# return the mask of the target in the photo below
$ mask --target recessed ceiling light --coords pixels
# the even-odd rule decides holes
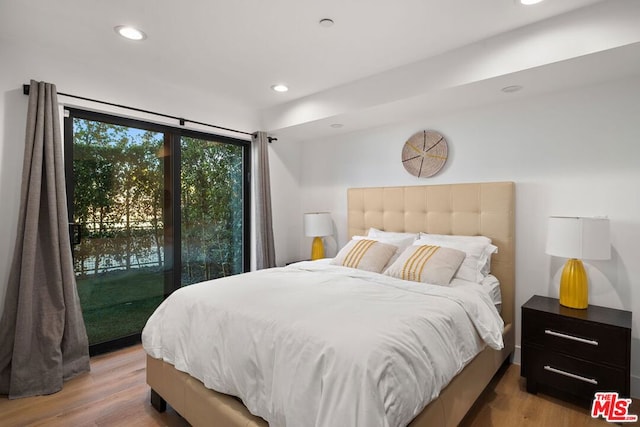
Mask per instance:
[[[513,93],[519,91],[523,89],[523,86],[519,85],[510,85],[512,86],[507,86],[502,88],[501,91],[505,92],[506,93]]]
[[[544,0],[519,0],[519,3],[523,5],[533,5],[541,2]]]
[[[139,41],[147,38],[146,34],[142,31],[133,27],[129,26],[117,26],[113,28],[118,34],[125,38],[132,40]]]
[[[286,85],[282,84],[276,84],[271,86],[271,89],[277,92],[287,92],[289,89]]]
[[[332,19],[328,18],[324,18],[319,21],[319,25],[326,28],[330,27],[334,25],[334,21]]]
[[[334,123],[330,125],[330,127],[338,129],[336,128],[342,128],[344,125],[340,123]]]

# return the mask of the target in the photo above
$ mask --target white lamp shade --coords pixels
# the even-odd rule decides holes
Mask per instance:
[[[306,237],[322,237],[331,235],[333,231],[333,227],[330,213],[326,212],[317,212],[313,213],[304,213],[304,232]]]
[[[548,228],[546,249],[546,253],[555,256],[569,258],[599,260],[610,259],[611,254],[609,219],[603,218],[565,217],[553,216],[548,218]]]

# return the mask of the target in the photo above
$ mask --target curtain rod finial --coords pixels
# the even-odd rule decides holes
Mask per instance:
[[[30,85],[28,84],[23,84],[23,94],[25,95],[29,95],[30,91]]]
[[[274,141],[276,141],[279,139],[275,137],[268,137],[268,142],[270,143]]]

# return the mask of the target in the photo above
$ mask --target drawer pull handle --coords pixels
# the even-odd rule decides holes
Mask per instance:
[[[554,368],[548,365],[545,365],[544,368],[545,370],[562,375],[582,381],[596,385],[598,384],[598,381],[594,379],[588,378],[578,375],[574,374]]]
[[[562,338],[576,341],[592,345],[597,346],[599,345],[598,341],[586,339],[562,333],[547,329],[546,331],[545,329],[545,334],[551,335]]]

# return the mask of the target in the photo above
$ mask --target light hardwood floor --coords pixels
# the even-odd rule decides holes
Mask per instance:
[[[80,376],[66,383],[62,391],[53,395],[13,400],[9,400],[4,396],[0,397],[0,427],[16,426],[162,426],[178,427],[188,426],[187,422],[170,408],[163,414],[158,413],[149,405],[149,389],[145,382],[145,355],[140,345],[92,358],[91,373]],[[587,410],[543,395],[529,395],[524,388],[524,381],[519,377],[519,365],[510,365],[507,369],[503,369],[487,388],[461,425],[465,427],[507,427],[522,426],[585,427],[609,425],[605,421],[591,419]],[[635,400],[631,413],[640,414],[640,401]]]

